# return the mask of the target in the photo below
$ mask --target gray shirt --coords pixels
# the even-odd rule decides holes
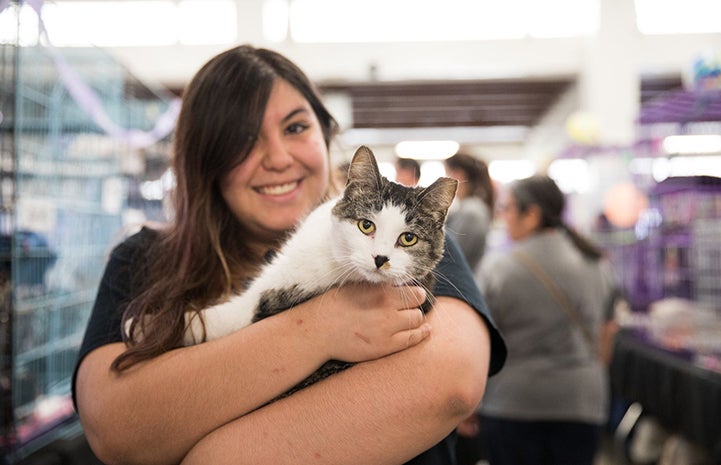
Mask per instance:
[[[504,369],[497,375],[489,379],[480,410],[484,415],[519,420],[579,421],[602,425],[607,420],[608,390],[607,370],[596,354],[597,340],[592,348],[580,328],[572,321],[541,282],[510,250],[493,254],[489,253],[481,265],[478,278],[490,311],[507,342],[508,356]],[[539,264],[568,297],[596,339],[604,319],[604,306],[611,290],[611,281],[604,263],[588,260],[578,251],[561,229],[540,233],[513,245],[535,259]]]
[[[492,213],[486,203],[477,197],[469,197],[462,199],[456,199],[449,212],[446,224],[446,232],[454,238],[459,245],[472,270],[475,270],[480,262],[486,247],[486,238],[492,219]]]

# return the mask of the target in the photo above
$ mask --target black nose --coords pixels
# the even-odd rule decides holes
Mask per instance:
[[[380,269],[383,265],[389,261],[389,257],[382,255],[376,255],[374,259],[377,269]]]

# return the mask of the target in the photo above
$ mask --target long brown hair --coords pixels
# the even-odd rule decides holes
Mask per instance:
[[[463,171],[466,177],[469,195],[478,197],[488,206],[491,212],[493,211],[495,202],[495,191],[486,162],[469,154],[460,152],[443,161],[448,168]]]
[[[126,337],[128,349],[113,362],[113,369],[120,370],[180,346],[185,328],[184,312],[205,308],[240,287],[245,280],[256,272],[264,251],[255,250],[243,239],[249,237],[224,202],[219,187],[221,177],[243,161],[251,151],[259,134],[266,105],[274,83],[280,78],[296,88],[310,104],[319,120],[327,148],[337,131],[337,124],[322,102],[315,88],[307,77],[295,64],[274,51],[243,45],[226,51],[214,57],[199,70],[184,91],[182,106],[174,135],[172,167],[177,182],[173,197],[174,217],[169,227],[161,232],[146,255],[148,259],[141,270],[134,270],[136,275],[142,276],[141,291],[131,299],[123,318],[124,323],[132,317],[133,325]],[[134,336],[136,329],[142,329],[143,339],[137,340]],[[152,313],[152,318],[142,318]]]
[[[514,181],[510,185],[510,190],[516,203],[519,212],[524,213],[533,205],[538,205],[541,215],[539,229],[555,228],[559,227],[564,229],[575,246],[583,255],[592,260],[598,260],[604,256],[603,251],[565,222],[563,216],[565,205],[565,196],[553,179],[545,175],[536,175]]]

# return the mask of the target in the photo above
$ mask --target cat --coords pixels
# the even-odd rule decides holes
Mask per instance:
[[[445,218],[456,193],[457,180],[442,177],[426,188],[402,186],[381,176],[374,154],[367,146],[359,146],[349,166],[346,186],[342,195],[319,206],[306,217],[276,255],[241,294],[231,297],[228,301],[199,311],[201,318],[194,312],[186,314],[185,346],[219,338],[262,319],[288,309],[345,282],[391,283],[395,285],[415,284],[423,286],[430,292],[434,278],[432,271],[443,255]],[[289,394],[352,365],[346,362],[330,361],[304,381],[284,394]]]

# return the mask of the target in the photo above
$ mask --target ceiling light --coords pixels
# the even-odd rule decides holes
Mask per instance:
[[[519,160],[494,160],[489,163],[489,174],[492,179],[503,184],[534,175],[536,170],[533,162],[525,159]]]
[[[438,140],[434,141],[402,141],[395,146],[395,151],[398,156],[402,158],[411,158],[421,160],[441,160],[446,159],[455,154],[461,146],[458,142],[450,140]]]
[[[671,154],[700,154],[717,153],[721,152],[721,135],[675,135],[666,137],[663,141],[663,148],[666,153]]]

